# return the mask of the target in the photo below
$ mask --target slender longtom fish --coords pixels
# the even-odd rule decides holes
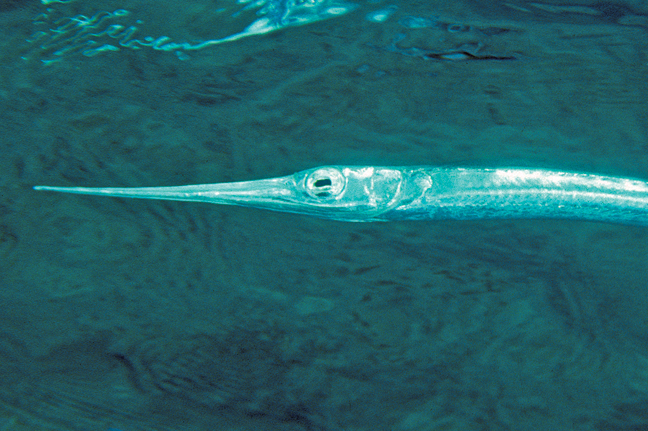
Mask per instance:
[[[136,198],[205,202],[229,205],[236,205],[309,215],[327,219],[359,222],[413,220],[538,219],[544,218],[585,220],[612,223],[648,226],[648,182],[626,178],[538,169],[493,169],[421,167],[326,166],[303,171],[284,177],[251,181],[171,187],[129,188],[97,188],[36,186],[35,189],[81,194]]]

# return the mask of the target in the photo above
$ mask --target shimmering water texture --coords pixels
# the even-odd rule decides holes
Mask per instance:
[[[491,51],[490,45],[500,37],[523,31],[516,25],[508,27],[473,20],[469,23],[456,21],[451,18],[431,14],[421,16],[409,15],[398,17],[398,24],[405,30],[395,35],[391,43],[386,46],[368,45],[374,48],[403,55],[416,57],[426,60],[456,61],[475,60],[516,60],[524,58],[520,53]],[[539,3],[528,3],[526,7],[508,3],[502,5],[510,9],[511,15],[523,20],[530,17],[541,20],[551,21],[566,18],[580,22],[617,25],[648,28],[648,16],[619,4],[607,3],[597,3],[593,5],[562,5]],[[382,23],[392,18],[398,8],[392,5],[365,15],[368,21]],[[411,46],[416,43],[411,36],[415,36],[425,41],[425,45]],[[410,46],[405,48],[400,45],[404,41]],[[421,38],[421,33],[425,31],[425,37]]]
[[[255,35],[261,35],[289,27],[306,24],[342,15],[354,9],[356,5],[335,0],[239,0],[238,3],[244,5],[239,11],[231,15],[232,20],[245,11],[257,9],[257,18],[242,31],[221,38],[191,42],[175,42],[168,36],[150,36],[138,37],[139,25],[142,21],[132,16],[130,11],[123,9],[96,12],[92,15],[62,16],[58,8],[50,7],[34,19],[34,26],[43,29],[34,33],[27,41],[39,47],[22,58],[29,59],[38,55],[45,64],[50,64],[76,53],[91,57],[106,51],[118,51],[122,48],[139,49],[146,47],[162,51],[175,52],[180,59],[188,59],[186,51],[193,51]],[[67,3],[74,0],[60,1],[42,0],[42,4],[59,3]]]
[[[65,3],[76,3],[76,0],[40,0],[48,8],[33,20],[38,30],[27,40],[36,47],[25,55],[24,59],[39,58],[47,65],[74,54],[80,54],[89,57],[108,51],[118,51],[124,48],[134,49],[149,48],[160,51],[173,52],[182,60],[189,59],[188,52],[198,50],[255,35],[261,35],[294,26],[303,25],[346,14],[360,5],[342,0],[237,0],[238,10],[233,13],[217,10],[223,19],[229,21],[237,20],[247,12],[256,10],[256,18],[241,31],[223,37],[205,40],[175,42],[170,36],[139,36],[142,21],[126,9],[116,9],[112,11],[92,11],[85,15],[65,16]],[[385,5],[377,9],[371,0],[367,5],[372,10],[364,15],[365,20],[379,24],[395,18],[405,33],[396,34],[388,46],[372,46],[389,52],[431,60],[455,61],[474,60],[513,60],[522,58],[517,52],[490,52],[483,40],[515,31],[516,29],[475,22],[467,23],[455,21],[451,18],[437,16],[432,13],[421,16],[403,14],[396,5]],[[528,3],[526,7],[504,3],[513,14],[521,14],[522,18],[531,16],[550,20],[564,17],[608,24],[648,28],[648,16],[638,13],[619,5],[607,3],[598,3],[594,5],[560,5],[540,3]],[[409,37],[409,32],[430,31],[427,40],[432,41],[428,46],[401,47],[399,43]],[[215,21],[214,28],[220,24]]]

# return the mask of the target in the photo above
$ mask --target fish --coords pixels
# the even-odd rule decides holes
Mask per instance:
[[[648,226],[648,182],[637,179],[544,169],[520,168],[487,168],[416,166],[406,167],[370,166],[339,166],[335,165],[308,169],[286,176],[248,181],[163,187],[106,188],[35,186],[34,190],[117,197],[202,202],[224,205],[233,205],[300,214],[333,220],[351,222],[390,222],[406,220],[478,220],[501,219],[565,219],[628,225]]]

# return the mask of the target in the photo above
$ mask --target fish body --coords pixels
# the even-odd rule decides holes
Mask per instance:
[[[358,222],[413,220],[538,219],[568,219],[648,226],[648,182],[629,178],[540,169],[508,168],[456,168],[421,166],[413,167],[347,166],[326,166],[298,172],[284,177],[238,182],[167,187],[119,188],[97,188],[36,186],[35,189],[71,193],[136,198],[206,202],[218,204],[246,206],[277,211],[297,213],[328,219]]]

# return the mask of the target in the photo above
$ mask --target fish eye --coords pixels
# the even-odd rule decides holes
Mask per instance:
[[[308,176],[305,183],[306,190],[311,197],[320,198],[334,197],[340,194],[343,190],[345,186],[345,177],[339,170],[332,168],[324,168],[320,169],[317,169]]]

